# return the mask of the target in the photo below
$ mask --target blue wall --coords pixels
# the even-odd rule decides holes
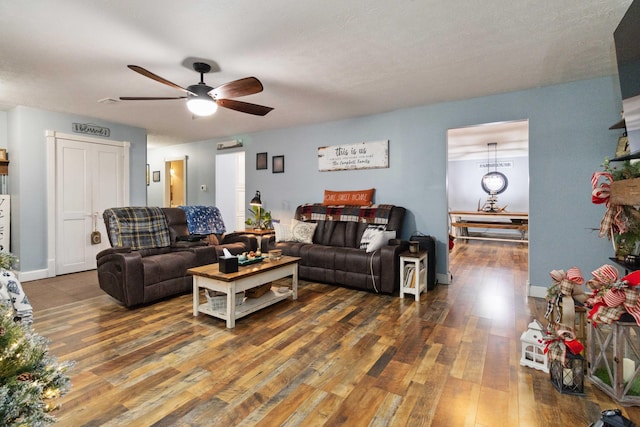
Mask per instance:
[[[614,154],[618,135],[607,127],[618,121],[621,104],[616,77],[602,78],[461,101],[424,106],[371,116],[314,125],[268,131],[245,135],[231,135],[223,139],[242,138],[246,154],[246,194],[260,189],[265,206],[276,218],[289,219],[299,203],[321,201],[324,190],[376,188],[375,202],[401,205],[409,210],[404,229],[404,238],[416,231],[434,235],[438,240],[438,273],[446,274],[447,209],[446,204],[446,134],[448,129],[484,123],[528,119],[530,130],[529,153],[530,197],[530,279],[534,286],[549,286],[549,270],[579,266],[585,275],[606,262],[613,252],[610,242],[597,238],[596,231],[605,209],[590,202],[590,177],[606,157]],[[90,122],[109,127],[115,140],[131,141],[131,205],[146,204],[145,166],[146,160],[146,132],[141,129],[73,115],[20,107],[0,115],[0,143],[5,140],[11,161],[10,189],[14,208],[12,216],[12,249],[20,258],[22,271],[46,268],[46,163],[44,131],[48,129],[71,133],[71,122]],[[317,166],[317,147],[356,142],[389,139],[389,168],[357,171],[319,172]],[[188,155],[188,200],[190,204],[215,204],[215,140],[201,142],[172,147],[154,156]],[[285,174],[271,174],[272,155],[285,155]],[[266,151],[269,156],[269,170],[255,171],[255,154]],[[199,192],[199,184],[208,184],[209,192]]]
[[[324,188],[334,190],[375,188],[375,202],[401,205],[409,210],[404,227],[405,239],[416,231],[436,236],[438,242],[438,274],[447,274],[447,256],[446,135],[448,129],[485,123],[529,119],[530,231],[530,279],[532,285],[546,287],[550,284],[549,272],[554,269],[566,269],[575,265],[586,275],[607,261],[612,254],[611,244],[606,240],[597,238],[597,228],[604,212],[603,206],[590,204],[590,178],[607,156],[613,157],[618,135],[607,128],[620,118],[621,101],[616,77],[612,76],[536,89],[406,109],[383,114],[313,125],[232,136],[243,140],[246,153],[246,190],[248,195],[260,189],[265,206],[275,218],[289,219],[298,203],[322,201]],[[371,141],[389,139],[389,168],[353,171],[318,172],[317,147]],[[188,179],[195,185],[203,184],[201,167],[213,168],[216,140],[171,147],[166,152],[198,154],[198,167],[189,161]],[[285,174],[271,173],[271,157],[275,155],[285,155]],[[255,170],[255,153],[267,151],[269,156],[269,170]],[[192,200],[193,189],[189,183],[188,198],[191,205],[199,201]],[[202,177],[194,182],[191,175],[196,173]]]

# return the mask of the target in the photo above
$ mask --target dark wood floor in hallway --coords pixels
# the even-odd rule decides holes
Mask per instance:
[[[601,410],[618,406],[587,381],[585,397],[562,395],[553,388],[547,374],[519,365],[522,333],[533,318],[544,319],[544,300],[526,297],[528,248],[521,244],[479,241],[456,244],[451,262],[452,285],[439,285],[417,301],[301,281],[298,301],[287,300],[239,320],[234,330],[227,330],[223,321],[202,315],[194,319],[190,294],[132,310],[124,308],[99,290],[95,271],[24,283],[24,288],[34,305],[35,331],[51,340],[51,352],[62,359],[78,361],[71,374],[72,390],[62,398],[58,426],[237,426],[587,426],[597,418]],[[640,408],[625,408],[624,412],[630,419],[640,419]]]

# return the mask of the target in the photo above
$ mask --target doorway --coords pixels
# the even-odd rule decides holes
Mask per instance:
[[[47,190],[48,204],[48,259],[47,276],[52,277],[57,275],[96,269],[96,253],[110,246],[102,216],[104,209],[129,205],[129,142],[109,141],[93,138],[47,131],[47,140],[48,186]]]
[[[164,173],[165,177],[164,190],[164,201],[163,205],[166,207],[175,207],[187,205],[187,184],[186,180],[187,156],[169,159],[165,159],[165,169]]]
[[[243,230],[245,227],[245,196],[246,192],[245,187],[245,153],[243,151],[216,155],[215,178],[215,202],[221,213],[224,220],[227,232]]]
[[[478,220],[470,214],[476,213],[480,214],[507,213],[525,213],[528,224],[529,201],[529,120],[512,121],[481,124],[447,130],[447,200],[448,212],[468,212],[472,221]],[[477,244],[486,243],[490,240],[517,240],[519,231],[507,229],[490,228],[483,230],[474,228],[477,240],[455,239],[454,245]],[[487,187],[487,178],[497,175],[505,178],[497,192]],[[456,234],[451,226],[452,215],[449,215],[449,235]],[[483,218],[482,222],[498,220]],[[507,243],[513,245],[521,245],[524,243]],[[455,232],[459,233],[461,228],[456,228]]]

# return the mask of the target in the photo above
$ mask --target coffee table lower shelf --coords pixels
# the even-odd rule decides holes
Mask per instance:
[[[291,296],[293,296],[293,291],[290,290],[283,293],[278,292],[277,288],[273,287],[263,295],[257,298],[245,298],[243,304],[235,306],[234,318],[238,319],[252,313],[267,307],[273,304],[286,299]],[[208,303],[198,305],[198,312],[210,315],[224,320],[228,320],[226,309],[222,310],[212,310]]]
[[[298,263],[300,258],[285,256],[278,260],[266,260],[261,263],[240,267],[238,272],[226,274],[219,272],[218,263],[189,269],[188,272],[193,275],[193,316],[203,313],[225,320],[227,328],[234,328],[236,319],[240,318],[290,297],[294,300],[297,300],[298,278]],[[286,292],[278,292],[278,288],[274,286],[263,295],[257,298],[246,298],[243,304],[236,306],[236,294],[285,277],[291,277],[291,286]],[[200,304],[200,289],[206,289],[226,294],[226,308],[218,310],[213,310],[208,303]]]

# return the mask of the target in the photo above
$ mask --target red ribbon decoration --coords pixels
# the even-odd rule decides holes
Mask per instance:
[[[591,182],[592,186],[592,203],[597,204],[606,204],[607,209],[600,224],[600,228],[598,236],[602,238],[611,238],[611,233],[616,227],[620,233],[627,230],[623,221],[619,219],[620,214],[622,211],[622,207],[610,203],[610,189],[613,178],[612,174],[608,172],[596,172],[592,174]],[[604,181],[600,182],[601,177]]]

